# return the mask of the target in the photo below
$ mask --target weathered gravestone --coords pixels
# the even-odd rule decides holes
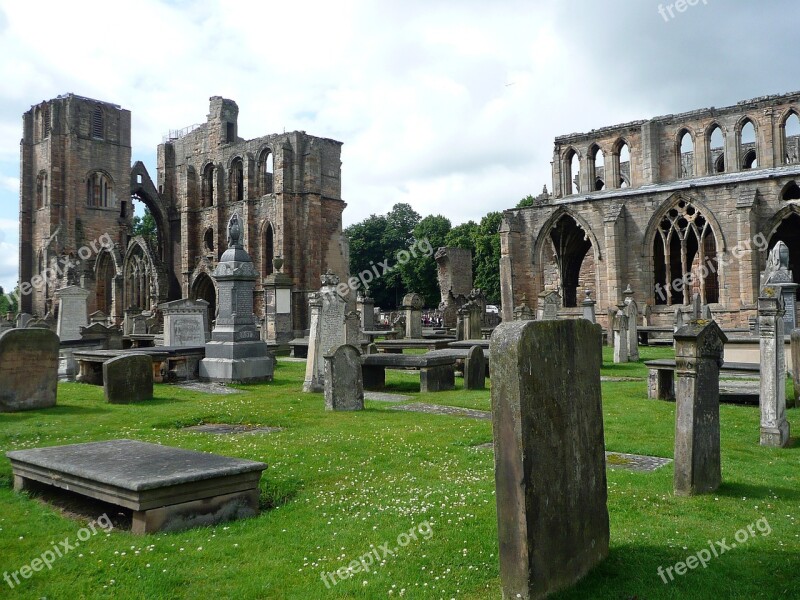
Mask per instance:
[[[0,334],[0,412],[12,412],[52,407],[56,404],[59,358],[59,338],[54,332],[43,328],[11,329]]]
[[[204,300],[181,299],[160,304],[159,309],[163,312],[164,322],[164,345],[181,347],[202,346],[209,341],[209,336],[208,302]]]
[[[500,324],[492,336],[490,346],[492,414],[501,584],[504,599],[538,599],[573,584],[608,555],[609,524],[597,334],[595,326],[583,319],[541,322],[515,322]]]
[[[558,310],[560,306],[560,297],[557,291],[546,291],[539,294],[538,320],[556,320],[558,317]]]
[[[790,403],[787,398],[787,405],[790,404],[795,407],[800,407],[800,329],[791,330],[791,343],[790,348],[792,363],[791,378],[792,376],[794,394]]]
[[[486,366],[486,362],[482,347],[477,345],[470,348],[464,362],[464,389],[471,390],[480,390],[485,389]]]
[[[364,397],[361,358],[359,350],[353,345],[346,344],[339,347],[331,354],[325,356],[325,381],[324,393],[326,410],[343,411],[364,410]]]
[[[360,313],[361,321],[361,329],[365,331],[371,331],[375,329],[375,317],[374,312],[375,304],[374,299],[369,296],[369,291],[367,290],[359,291],[356,302],[356,310]]]
[[[786,401],[785,386],[786,372],[784,351],[784,323],[783,316],[784,310],[783,301],[778,291],[770,286],[761,290],[761,295],[758,299],[758,324],[759,330],[761,375],[760,382],[760,405],[761,411],[760,444],[764,446],[783,447],[788,444],[790,435],[790,426],[786,418]]]
[[[22,312],[17,315],[16,320],[16,328],[26,328],[28,324],[34,317],[28,313]]]
[[[615,315],[613,324],[614,336],[614,346],[613,363],[624,363],[629,362],[628,337],[629,320],[623,309],[619,309]]]
[[[634,298],[634,293],[629,284],[623,293],[624,297],[625,312],[628,319],[628,353],[630,362],[637,362],[639,359],[638,342],[638,328],[639,312],[638,305]]]
[[[331,354],[340,346],[347,342],[346,337],[345,321],[346,301],[337,291],[339,280],[338,276],[328,270],[321,278],[322,286],[320,292],[310,294],[309,304],[311,317],[310,324],[308,357],[303,388],[304,392],[324,392],[325,356]]]
[[[590,289],[585,289],[585,298],[582,303],[583,314],[583,318],[593,323],[597,322],[596,321],[596,301],[590,297],[592,293]]]
[[[405,317],[405,338],[418,339],[422,338],[422,310],[424,307],[424,300],[419,294],[413,293],[409,293],[404,296],[402,303],[402,307]]]
[[[152,399],[153,395],[153,369],[151,356],[144,354],[136,354],[132,353],[119,356],[105,361],[102,365],[104,394],[106,402],[116,404],[134,403]]]
[[[88,325],[87,299],[91,292],[78,286],[72,285],[56,290],[55,294],[59,302],[59,308],[57,326],[57,334],[62,342],[81,339],[80,328]]]
[[[722,364],[723,350],[727,338],[715,321],[694,321],[674,333],[675,345],[677,382],[676,387],[676,413],[674,463],[674,494],[681,496],[708,493],[717,489],[721,482],[719,395],[719,370]]]
[[[768,286],[776,290],[776,296],[780,296],[783,300],[784,312],[783,316],[784,322],[784,330],[792,331],[796,326],[795,301],[798,285],[794,283],[792,271],[788,268],[790,256],[788,246],[782,241],[778,241],[769,253],[765,270],[761,275],[760,286],[761,291]]]
[[[273,380],[274,360],[265,342],[261,340],[256,327],[256,318],[253,312],[253,290],[258,275],[250,257],[242,245],[242,225],[238,213],[234,213],[229,221],[227,230],[228,248],[222,255],[213,275],[219,291],[218,312],[210,342],[205,343],[206,357],[200,362],[199,373],[201,379],[216,382],[252,382]]]

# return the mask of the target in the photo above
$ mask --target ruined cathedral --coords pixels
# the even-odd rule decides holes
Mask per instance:
[[[586,289],[597,302],[599,320],[608,327],[608,311],[623,302],[623,291],[630,285],[641,308],[646,305],[651,325],[672,326],[675,310],[691,302],[696,293],[723,327],[746,327],[756,312],[760,273],[765,266],[769,250],[780,240],[788,246],[794,282],[800,284],[800,92],[783,95],[762,97],[721,108],[708,108],[561,136],[555,140],[552,164],[552,193],[543,192],[529,208],[506,210],[501,227],[501,284],[503,320],[511,320],[515,307],[536,308],[541,296],[554,290],[560,295],[561,316],[579,316]]]
[[[291,278],[291,300],[294,330],[306,328],[307,292],[319,289],[320,275],[328,269],[347,276],[347,245],[342,235],[341,142],[296,131],[245,140],[238,135],[238,104],[222,97],[211,97],[206,122],[170,132],[158,147],[155,182],[140,161],[131,164],[131,113],[121,106],[68,93],[34,106],[24,114],[21,146],[19,282],[34,282],[21,296],[21,311],[44,316],[54,310],[54,290],[65,285],[78,285],[90,291],[88,312],[100,311],[118,323],[127,309],[154,310],[160,302],[184,298],[208,300],[212,317],[216,303],[216,284],[210,275],[226,246],[225,226],[235,211],[243,220],[243,243],[261,274],[255,289],[254,310],[263,317],[266,299],[263,281],[277,271]],[[133,201],[143,202],[155,221],[155,235],[135,235]]]

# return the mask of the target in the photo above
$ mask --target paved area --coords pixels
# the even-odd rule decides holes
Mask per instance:
[[[365,391],[364,396],[365,400],[391,403],[394,402],[404,402],[412,399],[412,396],[372,391]]]
[[[220,395],[235,394],[241,393],[241,390],[231,388],[219,383],[192,381],[178,384],[178,387],[191,391]]]
[[[478,410],[439,405],[422,403],[412,403],[393,407],[393,410],[400,410],[414,412],[419,412],[429,414],[467,417],[477,419],[491,420],[491,412]]]

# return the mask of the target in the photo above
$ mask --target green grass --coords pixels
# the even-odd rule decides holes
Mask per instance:
[[[3,598],[287,598],[462,598],[478,600],[500,598],[492,452],[473,447],[491,440],[491,424],[485,421],[393,411],[387,403],[368,402],[365,412],[325,413],[322,396],[301,393],[304,363],[280,362],[273,383],[240,387],[245,393],[218,397],[158,384],[154,401],[136,405],[104,404],[100,387],[61,383],[57,408],[0,416],[0,574],[17,570],[65,538],[74,539],[87,520],[66,515],[44,501],[11,491],[11,467],[4,454],[8,450],[118,438],[130,438],[268,462],[261,484],[262,514],[257,518],[178,533],[136,536],[120,529],[97,535],[12,590],[0,579]],[[672,496],[672,466],[650,473],[608,470],[611,547],[609,558],[572,589],[555,598],[657,599],[662,598],[795,598],[800,596],[800,529],[798,525],[800,448],[769,449],[758,446],[758,408],[722,405],[723,486],[714,495],[689,498]],[[604,434],[608,450],[672,457],[674,436],[674,404],[646,399],[647,369],[641,364],[610,365],[610,349],[605,348],[604,376],[640,378],[631,382],[603,382]],[[757,537],[666,585],[656,572],[725,537],[730,543],[736,531],[765,516],[772,533]],[[386,542],[395,547],[398,535],[426,521],[432,526],[429,540],[420,535],[376,568],[327,588],[319,573],[333,571]],[[490,391],[418,394],[418,375],[388,371],[388,391],[412,395],[411,400],[490,410]],[[279,433],[223,436],[186,432],[182,427],[202,423],[234,423],[283,427]],[[642,360],[672,355],[669,348],[642,348]],[[791,409],[788,418],[800,426],[800,410]]]

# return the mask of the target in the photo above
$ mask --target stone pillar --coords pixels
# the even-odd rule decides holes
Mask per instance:
[[[356,348],[361,348],[361,331],[360,327],[361,319],[361,315],[356,311],[349,311],[344,315],[345,327],[345,343],[353,346]]]
[[[307,357],[306,370],[303,387],[303,392],[317,392],[322,390],[324,382],[319,376],[319,370],[317,367],[321,357],[320,334],[320,314],[322,305],[322,301],[320,293],[316,292],[309,293],[309,343]]]
[[[274,272],[263,280],[264,296],[264,325],[263,338],[269,345],[274,347],[277,353],[288,353],[289,348],[288,344],[293,338],[294,333],[293,329],[292,298],[293,285],[292,278],[285,273],[279,272],[283,265],[283,259],[273,259],[274,267]]]
[[[726,337],[715,321],[694,321],[675,332],[676,372],[677,376],[676,395],[676,414],[674,464],[674,494],[684,496],[712,492],[718,488],[721,482],[719,395],[719,374]]]
[[[374,310],[374,299],[369,296],[367,291],[366,293],[358,293],[356,304],[356,310],[361,314],[361,327],[363,331],[371,331],[375,329]]]
[[[628,317],[622,309],[619,309],[615,315],[613,327],[614,333],[614,354],[613,359],[614,363],[624,363],[629,362],[628,339]]]
[[[792,368],[791,373],[794,392],[791,402],[787,399],[787,405],[791,405],[795,407],[800,407],[800,330],[796,329],[791,332],[791,345],[790,347],[792,363]]]
[[[491,338],[490,348],[492,412],[501,587],[503,598],[541,598],[575,583],[608,555],[609,525],[598,351],[596,327],[584,320],[518,321],[499,325]]]
[[[340,346],[346,343],[345,320],[346,301],[337,291],[339,280],[338,276],[329,271],[321,276],[322,286],[320,291],[314,301],[319,302],[316,323],[313,322],[314,305],[311,300],[309,304],[312,311],[312,327],[309,334],[309,350],[303,392],[322,392],[324,388],[324,379],[325,371],[324,356],[332,354]]]
[[[88,326],[88,319],[87,300],[90,292],[78,286],[72,285],[56,290],[55,295],[59,302],[59,312],[56,332],[61,342],[81,339],[80,328]]]
[[[638,305],[634,298],[634,293],[629,284],[623,293],[626,316],[628,317],[628,349],[630,362],[638,362],[639,358],[638,343],[638,326],[639,312]]]
[[[417,339],[422,339],[422,310],[424,306],[424,302],[421,296],[415,293],[409,293],[404,296],[402,304],[402,308],[405,316],[405,334],[406,338]]]
[[[790,428],[786,418],[786,409],[785,386],[786,373],[784,352],[783,317],[784,310],[781,297],[775,288],[765,286],[758,300],[758,315],[761,369],[760,390],[761,423],[760,430],[760,444],[764,446],[785,447],[789,440]]]
[[[483,311],[480,305],[477,302],[471,301],[466,304],[466,307],[469,312],[469,331],[464,333],[468,333],[468,339],[482,339],[482,321]]]
[[[596,323],[596,316],[595,307],[597,302],[591,298],[591,290],[587,289],[585,291],[585,298],[582,303],[583,311],[583,318],[591,322],[592,323]]]

